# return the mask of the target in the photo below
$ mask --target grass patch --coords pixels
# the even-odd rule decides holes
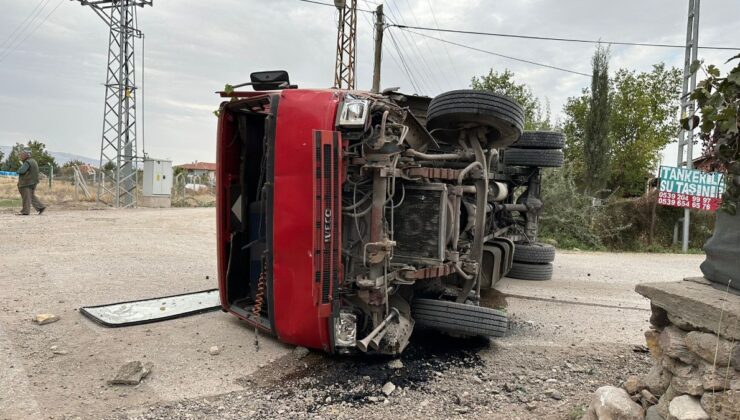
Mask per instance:
[[[579,420],[585,415],[587,410],[587,406],[583,405],[577,405],[579,406],[574,406],[571,410],[568,415],[568,419],[571,420]]]
[[[20,207],[22,203],[20,198],[16,199],[6,198],[0,198],[0,208],[15,207]]]

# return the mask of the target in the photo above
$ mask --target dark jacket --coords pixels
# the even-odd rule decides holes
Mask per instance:
[[[31,187],[37,185],[39,181],[39,168],[37,162],[33,158],[29,158],[23,162],[22,166],[18,169],[17,173],[19,174],[18,187]]]

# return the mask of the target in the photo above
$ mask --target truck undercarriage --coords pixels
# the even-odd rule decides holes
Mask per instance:
[[[554,250],[536,242],[538,215],[541,209],[539,167],[562,165],[562,136],[551,133],[522,134],[524,119],[522,108],[509,97],[488,92],[466,90],[443,93],[432,100],[391,91],[380,94],[352,91],[287,89],[267,92],[230,92],[220,111],[218,158],[219,271],[222,306],[249,323],[288,342],[340,353],[360,351],[393,354],[403,351],[415,327],[432,328],[454,335],[500,336],[508,330],[505,312],[480,306],[481,293],[518,266],[523,278],[546,279],[551,275]],[[526,141],[509,156],[506,150],[518,141]],[[527,141],[538,147],[552,143],[550,149],[527,149]],[[534,151],[540,165],[529,164]]]

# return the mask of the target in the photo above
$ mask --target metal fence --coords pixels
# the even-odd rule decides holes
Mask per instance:
[[[109,192],[114,190],[114,171],[106,171],[87,166],[72,165],[55,170],[50,166],[39,167],[41,177],[38,190],[40,194],[57,203],[75,201],[96,202],[106,206],[115,202],[115,197]],[[174,175],[171,197],[173,206],[210,206],[215,205],[215,183],[212,178],[206,175],[201,176],[184,173]],[[17,195],[15,188],[8,188],[6,183],[6,188],[0,191],[0,198],[6,198],[15,199]],[[0,179],[17,179],[17,172],[0,172]],[[139,196],[143,188],[143,171],[139,170],[137,178]],[[8,184],[15,184],[10,180]]]

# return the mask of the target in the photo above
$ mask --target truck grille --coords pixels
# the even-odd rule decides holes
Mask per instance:
[[[320,295],[317,303],[324,304],[330,303],[332,289],[339,284],[341,272],[341,233],[339,221],[341,214],[341,184],[342,150],[338,132],[328,131],[314,131],[314,161],[315,167],[314,194],[315,199],[314,208],[315,231],[314,236],[314,279]]]

